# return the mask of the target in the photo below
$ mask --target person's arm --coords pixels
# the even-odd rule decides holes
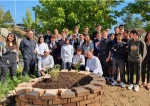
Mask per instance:
[[[52,56],[49,56],[49,62],[50,60],[49,64],[50,63],[48,66],[48,68],[53,68],[54,66],[54,61]]]
[[[19,49],[21,52],[22,53],[23,53],[24,47],[23,39],[20,44]]]
[[[77,64],[76,58],[75,54],[73,57],[73,64],[72,62],[73,65]]]
[[[141,50],[142,56],[142,60],[143,58],[143,61],[146,56],[147,52],[147,48],[145,42],[141,41],[142,47],[141,46],[142,52]]]
[[[39,60],[38,63],[38,70],[41,71],[43,69],[41,64],[42,64],[41,60]]]
[[[94,44],[91,40],[90,46],[89,44],[90,48],[90,52],[91,50],[93,53],[94,48]]]
[[[85,71],[90,71],[90,65],[88,61],[88,59],[86,63]]]
[[[72,58],[74,54],[74,47],[72,45],[71,52],[72,50],[71,54],[72,52]]]
[[[62,60],[64,57],[63,53],[64,55],[63,50],[63,45],[61,48],[61,52],[60,56]]]
[[[96,61],[92,64],[94,64],[94,68],[93,73],[96,74],[100,75],[101,77],[103,74],[102,67],[100,62],[98,58],[93,61]]]
[[[82,54],[81,61],[80,65],[85,65],[85,58]]]
[[[35,49],[38,55],[40,55],[39,46],[37,43]]]

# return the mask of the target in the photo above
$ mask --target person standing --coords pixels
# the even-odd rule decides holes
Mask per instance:
[[[44,42],[47,43],[50,41],[51,35],[51,31],[49,30],[47,30],[47,35],[44,36]]]
[[[96,35],[99,33],[101,33],[101,25],[97,25],[96,29],[97,30],[93,32],[91,40],[92,40],[96,39]]]
[[[23,76],[27,75],[28,71],[28,68],[30,70],[29,73],[30,74],[34,75],[34,71],[36,59],[35,49],[36,45],[35,41],[33,39],[34,34],[32,30],[29,30],[27,33],[27,38],[23,39],[20,44],[19,50],[20,50],[23,56],[24,66],[22,73]]]
[[[0,59],[1,73],[1,79],[2,83],[5,83],[8,72],[9,71],[10,71],[10,75],[12,80],[14,76],[16,76],[17,63],[19,59],[18,56],[18,48],[16,38],[14,34],[13,33],[9,33],[11,34],[8,34],[6,41],[6,44],[2,51],[2,55]]]
[[[72,60],[74,53],[74,49],[72,45],[70,45],[70,38],[66,37],[65,39],[65,43],[61,48],[61,53],[62,65],[62,69],[68,69],[68,71],[71,71],[72,61]]]
[[[138,33],[136,30],[131,30],[130,35],[131,36],[131,40],[129,41],[128,48],[128,65],[130,66],[128,66],[130,74],[130,79],[131,81],[129,86],[128,87],[129,91],[130,90],[134,87],[134,91],[137,91],[135,92],[139,91],[139,85],[141,70],[141,64],[145,57],[147,53],[146,45],[144,41],[140,40],[140,36],[139,38]],[[136,82],[134,86],[133,87],[134,72],[135,70],[136,76]]]
[[[146,44],[147,50],[147,54],[145,58],[142,63],[142,82],[141,87],[145,86],[146,85],[146,87],[149,91],[150,89],[150,32],[147,32],[147,33],[144,40]],[[147,69],[147,86],[145,83],[145,79],[146,69]],[[146,67],[147,67],[147,68],[146,68]]]

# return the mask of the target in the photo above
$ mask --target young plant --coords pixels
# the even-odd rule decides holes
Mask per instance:
[[[80,66],[80,62],[76,62],[78,63],[74,64],[75,70],[76,75],[77,74],[79,70]]]

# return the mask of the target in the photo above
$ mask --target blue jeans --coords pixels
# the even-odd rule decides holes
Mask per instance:
[[[124,82],[125,77],[124,76],[124,59],[113,59],[113,63],[114,73],[114,80],[117,80],[118,70],[119,67],[120,71],[121,82]]]
[[[64,62],[62,59],[62,69],[68,69],[68,71],[71,71],[72,63],[73,62]]]

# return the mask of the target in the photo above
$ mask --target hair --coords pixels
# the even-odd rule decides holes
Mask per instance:
[[[144,41],[147,42],[148,41],[147,37],[150,32],[147,32],[145,36]]]
[[[122,35],[124,34],[119,33],[115,36]]]
[[[43,35],[42,37],[41,35],[38,39],[37,43],[40,44],[40,39],[43,38],[44,39]]]
[[[125,31],[128,35],[129,33],[129,31],[128,30],[124,30],[124,33]]]
[[[78,52],[82,52],[82,48],[79,48],[78,46],[77,51]]]
[[[89,40],[87,41],[85,39],[82,45],[85,45],[86,43],[86,41],[89,46],[91,40],[89,35],[85,34],[87,35],[84,35],[89,37]]]
[[[13,33],[9,33],[6,39],[6,46],[9,47],[9,41],[8,37],[10,36],[14,36],[14,40],[12,41],[13,45],[13,49],[14,48],[18,49],[18,47],[15,34]]]
[[[86,28],[90,29],[89,28],[88,26],[85,26],[84,29]]]
[[[109,36],[115,36],[114,33],[110,33]]]
[[[124,25],[120,24],[122,25],[119,25],[119,28],[123,27],[124,29]]]
[[[68,40],[70,45],[70,39],[71,38],[67,37],[65,39],[65,45],[67,40]]]
[[[75,26],[74,29],[78,29],[79,31],[79,27],[77,26]]]
[[[130,33],[135,34],[138,36],[138,32],[135,30],[131,30]]]
[[[102,25],[98,24],[97,27]]]
[[[28,30],[27,33],[31,31],[34,32],[33,30]]]
[[[115,28],[114,26],[114,29],[119,28],[117,25]]]

